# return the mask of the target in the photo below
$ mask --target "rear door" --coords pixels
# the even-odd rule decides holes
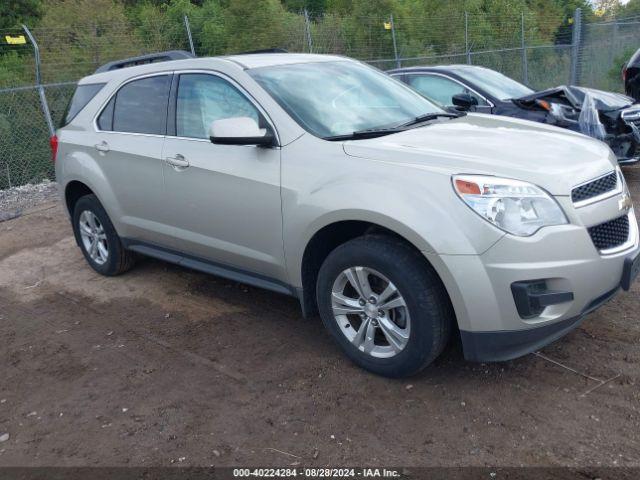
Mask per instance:
[[[229,78],[210,72],[184,72],[176,76],[177,84],[172,96],[169,132],[163,150],[165,182],[171,222],[176,228],[174,249],[214,262],[280,280],[285,279],[283,253],[280,184],[280,147],[265,148],[253,145],[213,145],[208,137],[209,125],[215,120],[238,117],[250,117],[263,126],[268,121],[266,115],[252,98]]]
[[[165,198],[161,155],[166,132],[168,103],[172,74],[163,73],[130,80],[122,86],[106,105],[96,119],[97,140],[94,147],[103,174],[116,200],[114,205],[107,206],[110,214],[115,216],[120,228],[119,234],[123,237],[146,241],[153,244],[168,245],[173,230],[168,224]]]

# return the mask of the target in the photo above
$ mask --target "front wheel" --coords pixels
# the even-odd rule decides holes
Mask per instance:
[[[448,297],[436,273],[419,253],[401,240],[381,235],[367,235],[350,241],[336,248],[327,258],[320,269],[317,285],[317,300],[323,323],[348,356],[358,365],[377,374],[390,377],[402,377],[416,373],[433,361],[442,351],[448,340],[453,317]]]

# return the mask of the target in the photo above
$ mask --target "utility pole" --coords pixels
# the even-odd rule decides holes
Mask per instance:
[[[394,21],[393,14],[391,14],[390,17],[390,21],[393,44],[394,54],[396,64],[396,68],[401,68],[401,63],[400,58],[398,53],[396,37]]]
[[[184,22],[189,43],[191,52],[194,57],[196,56],[193,40],[191,31],[190,27],[190,23],[187,15],[185,13],[184,18]]]
[[[527,85],[529,80],[528,77],[528,63],[526,46],[525,31],[525,17],[524,12],[522,12],[521,19],[521,37],[522,59],[523,83]]]

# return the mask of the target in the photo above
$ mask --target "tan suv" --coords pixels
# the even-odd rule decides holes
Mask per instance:
[[[116,62],[80,82],[64,122],[51,142],[57,156],[56,171],[79,247],[92,268],[105,275],[116,275],[132,267],[136,252],[299,298],[306,316],[319,311],[325,325],[349,357],[364,368],[389,377],[416,373],[440,354],[453,331],[459,331],[466,358],[481,361],[504,360],[526,354],[562,336],[622,288],[628,289],[638,272],[638,229],[627,187],[612,152],[605,144],[575,133],[525,121],[485,115],[448,113],[401,83],[364,64],[342,57],[276,53],[165,61],[136,66]]]

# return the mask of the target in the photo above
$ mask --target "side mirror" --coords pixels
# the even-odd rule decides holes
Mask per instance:
[[[260,128],[255,120],[249,117],[234,117],[232,118],[222,119],[213,121],[209,128],[209,136],[212,143],[223,145],[248,145],[273,146],[275,142],[275,136],[270,128]]]
[[[468,111],[473,107],[478,105],[477,99],[468,93],[462,93],[453,95],[452,99],[453,105],[457,107],[458,110],[464,111]]]

